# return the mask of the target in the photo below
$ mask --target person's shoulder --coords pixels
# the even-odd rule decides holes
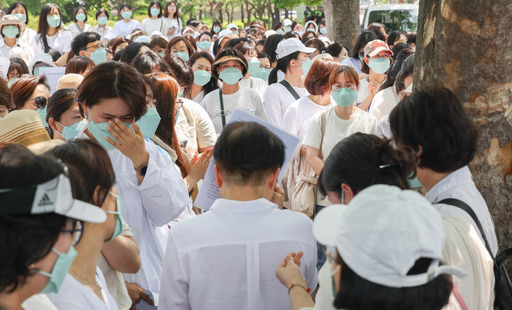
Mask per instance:
[[[213,98],[218,98],[219,96],[219,91],[221,90],[220,88],[215,90],[214,90],[204,96],[202,101],[200,105],[203,106],[203,102],[208,102],[216,99]]]

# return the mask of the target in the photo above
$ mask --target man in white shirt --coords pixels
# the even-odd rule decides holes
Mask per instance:
[[[291,252],[303,252],[301,269],[309,288],[314,289],[317,283],[316,258],[316,245],[312,232],[312,222],[303,214],[279,209],[273,202],[275,186],[284,157],[284,144],[275,135],[259,124],[234,122],[225,127],[214,148],[216,182],[220,189],[221,199],[216,200],[208,212],[194,218],[180,222],[174,228],[167,245],[160,291],[159,309],[241,309],[291,309],[287,292],[288,288],[282,286],[274,275],[282,257]]]

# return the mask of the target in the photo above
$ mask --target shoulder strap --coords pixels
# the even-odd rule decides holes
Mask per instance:
[[[471,208],[471,207],[464,202],[458,199],[452,198],[442,200],[437,203],[440,204],[446,204],[454,206],[459,208],[465,211],[473,220],[476,224],[479,230],[486,247],[491,257],[494,257],[491,250],[482,226],[475,213]]]
[[[221,109],[222,127],[224,128],[226,125],[225,112],[224,108],[222,92],[222,88],[219,88],[219,92],[220,104]]]
[[[300,99],[300,97],[291,85],[285,80],[283,80],[279,83],[281,84],[290,92],[295,99],[296,100]]]

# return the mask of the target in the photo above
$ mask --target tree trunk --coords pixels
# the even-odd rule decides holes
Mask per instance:
[[[241,4],[241,22],[245,25],[246,25],[245,20],[244,22],[245,18],[244,5],[243,1]]]
[[[325,0],[327,26],[328,28],[328,37],[332,40],[339,42],[347,46],[349,52],[350,52],[356,41],[361,31],[359,15],[359,0]]]
[[[479,137],[477,153],[470,166],[475,183],[483,196],[493,217],[500,249],[512,247],[512,219],[510,209],[512,203],[512,78],[510,74],[512,41],[509,28],[512,17],[512,7],[509,0],[482,1],[478,0],[421,0],[416,54],[414,83],[416,87],[432,85],[442,85],[451,90],[462,102],[474,121],[479,131]]]
[[[280,13],[279,9],[276,4],[277,4],[278,0],[274,2],[274,8],[272,16],[272,28],[280,22]]]

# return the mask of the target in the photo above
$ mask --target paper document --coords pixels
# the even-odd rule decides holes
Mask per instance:
[[[65,67],[39,67],[40,75],[42,75],[46,76],[48,83],[50,87],[50,93],[53,94],[57,89],[58,80],[64,75],[65,75]]]
[[[255,116],[237,108],[234,111],[228,123],[239,122],[255,122],[262,125],[272,132],[279,138],[281,139],[285,146],[285,159],[280,171],[278,178],[278,184],[284,176],[285,172],[285,168],[289,161],[293,158],[293,154],[299,142],[299,138],[292,135],[279,128],[274,126],[267,122]],[[207,210],[209,209],[216,199],[220,198],[219,188],[216,183],[214,169],[214,159],[213,156],[205,175],[203,183],[195,202],[195,206]]]

